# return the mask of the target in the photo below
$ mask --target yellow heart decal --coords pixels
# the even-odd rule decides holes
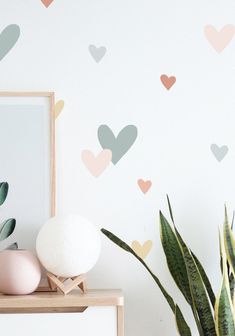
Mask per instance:
[[[54,107],[55,119],[59,116],[64,107],[64,102],[63,100],[59,100],[59,102],[58,100]]]
[[[145,259],[149,253],[151,249],[153,244],[151,240],[146,240],[142,246],[138,241],[133,241],[131,245],[134,251],[140,258]]]

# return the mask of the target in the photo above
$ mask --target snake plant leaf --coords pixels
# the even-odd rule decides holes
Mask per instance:
[[[229,276],[229,283],[230,293],[232,301],[233,301],[234,297],[235,285],[235,279],[233,274],[232,272]]]
[[[205,286],[209,297],[212,305],[213,307],[215,306],[215,302],[216,298],[209,279],[204,269],[204,268],[201,263],[193,252],[191,250],[191,253],[193,257],[199,271]]]
[[[198,315],[195,304],[194,299],[191,294],[192,300],[191,307],[197,327],[198,331],[200,336],[204,336],[204,332],[203,332],[201,324],[199,320]],[[174,227],[175,233],[180,244],[183,254],[185,249],[187,250],[187,247],[178,231],[174,223]],[[191,288],[190,291],[191,292]],[[188,271],[187,272],[188,274]]]
[[[175,304],[173,299],[172,298],[165,289],[156,275],[154,274],[143,260],[143,259],[138,256],[131,247],[119,238],[109,231],[103,228],[102,227],[101,231],[104,235],[108,237],[111,241],[126,251],[132,254],[135,258],[139,260],[140,262],[146,269],[150,274],[158,286],[169,305],[173,313],[175,314],[176,305]],[[180,318],[181,322],[185,329],[188,328],[189,330],[189,328],[179,307],[178,306],[177,312],[178,310],[178,318]]]
[[[161,240],[163,248],[166,258],[169,270],[175,282],[189,304],[191,305],[192,301],[188,276],[183,254],[183,253],[177,238],[171,226],[167,220],[164,216],[160,210],[160,232]]]
[[[217,335],[220,336],[235,336],[235,315],[233,306],[230,294],[229,282],[227,264],[227,258],[225,250],[225,240],[220,239],[221,243],[221,249],[223,264],[223,278],[221,288],[218,296],[216,300],[215,309],[215,319]],[[227,218],[225,220],[227,223]]]
[[[200,261],[199,260],[193,252],[191,251],[192,254],[196,263],[202,278],[205,285],[211,302],[213,307],[214,307],[215,301],[215,295],[212,288],[210,281]],[[170,216],[173,223],[174,225],[174,220],[173,213],[169,197],[167,194],[167,200]],[[186,269],[186,266],[185,267]],[[191,298],[191,295],[190,296]]]
[[[110,240],[121,248],[130,253],[135,254],[134,250],[126,243],[118,237],[114,235],[114,234],[107,230],[103,228],[102,227],[101,231],[104,235],[108,237]]]
[[[233,215],[232,220],[231,228],[233,231],[234,223],[235,215],[235,211],[233,211]]]
[[[219,245],[220,259],[220,267],[221,273],[223,276],[223,261],[222,256],[221,241],[221,236],[219,231]]]
[[[16,220],[12,218],[5,220],[2,225],[0,229],[0,241],[2,241],[7,238],[14,232],[16,224]]]
[[[235,326],[234,321],[233,310],[232,306],[231,299],[229,296],[229,294],[225,284],[223,280],[223,283],[218,297],[216,301],[215,310],[215,315],[216,325],[217,335],[220,336],[235,336]]]
[[[193,257],[187,247],[184,252],[184,257],[186,265],[189,278],[191,292],[202,328],[203,332],[205,336],[215,336],[216,334],[215,330],[215,326],[210,304],[208,298],[206,290],[201,276]]]
[[[171,219],[174,224],[174,220],[173,213],[170,201],[169,197],[167,194],[167,199],[168,207]]]
[[[200,273],[195,261],[190,251],[184,241],[175,226],[175,232],[183,250],[184,258],[186,265],[190,286],[191,295],[199,317],[200,325],[197,324],[200,335],[209,336],[216,336],[215,330],[215,326],[210,304],[208,299],[207,292]],[[200,330],[202,327],[202,331]]]
[[[221,241],[220,232],[219,234],[219,242],[220,258],[220,267],[221,273],[223,276],[223,261],[221,247]],[[228,274],[230,274],[230,266],[228,260],[227,261],[227,266]]]
[[[0,205],[2,205],[5,201],[7,197],[9,186],[7,182],[1,182],[0,185]]]
[[[214,308],[215,300],[215,296],[210,282],[202,265],[196,256],[194,255],[196,263],[200,273],[205,286],[206,286],[207,291],[210,299],[213,306]],[[170,200],[168,195],[167,194],[167,199],[168,207],[171,219],[174,225],[175,233],[175,237],[176,235],[177,239],[182,251],[186,248],[186,244],[184,242],[175,225],[172,208],[171,205]],[[199,333],[202,336],[204,336],[204,332],[203,332],[201,324],[198,318],[198,314],[196,308],[194,300],[191,298],[191,294],[190,292],[190,297],[191,299],[190,304]],[[185,267],[186,269],[186,264]]]
[[[227,258],[232,272],[235,277],[235,242],[232,230],[228,222],[227,212],[225,208],[225,218],[223,230],[224,238],[224,242]]]
[[[185,321],[179,308],[177,304],[176,303],[175,312],[175,317],[177,329],[180,336],[191,336],[191,332],[189,327]]]

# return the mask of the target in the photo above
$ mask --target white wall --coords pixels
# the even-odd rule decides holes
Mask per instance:
[[[57,213],[76,211],[94,221],[97,225],[111,230],[130,243],[134,240],[153,240],[153,247],[146,260],[179,303],[183,311],[190,317],[186,306],[168,274],[159,239],[158,209],[166,210],[165,193],[170,194],[178,226],[190,246],[198,255],[205,265],[216,289],[219,285],[219,267],[217,230],[223,219],[223,205],[225,200],[230,210],[234,208],[235,198],[234,166],[235,161],[234,122],[235,100],[234,96],[235,78],[235,38],[221,53],[217,53],[205,38],[203,31],[206,25],[213,24],[219,31],[224,25],[234,23],[234,0],[181,1],[131,0],[56,0],[46,9],[40,0],[8,1],[0,0],[0,31],[13,22],[21,27],[21,35],[16,45],[0,63],[0,90],[52,90],[56,92],[56,98],[65,100],[65,107],[57,121]],[[126,336],[176,335],[175,326],[171,312],[157,287],[137,262],[103,238],[103,250],[99,263],[90,275],[89,282],[92,287],[123,287],[126,299]],[[138,128],[138,137],[131,149],[115,166],[111,163],[100,177],[94,178],[85,167],[81,159],[81,151],[88,148],[97,154],[102,150],[96,134],[100,124],[107,124],[116,135],[125,125],[132,124]],[[104,46],[108,51],[100,62],[96,63],[89,53],[88,45]],[[209,149],[213,143],[219,146],[226,145],[229,149],[224,159],[219,163]],[[162,74],[176,76],[176,82],[170,90],[166,90],[159,79]],[[139,178],[152,180],[152,187],[145,196],[136,185]]]

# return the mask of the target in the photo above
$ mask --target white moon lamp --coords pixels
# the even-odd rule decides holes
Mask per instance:
[[[50,272],[49,283],[51,279],[55,287],[59,287],[66,295],[66,288],[61,288],[55,283],[58,279],[63,278],[63,283],[65,279],[71,279],[75,282],[73,287],[78,286],[85,279],[84,274],[93,268],[98,260],[101,248],[101,242],[99,230],[90,222],[86,219],[78,215],[72,214],[63,217],[55,216],[48,220],[41,229],[37,237],[36,244],[36,249],[39,260],[46,270]]]

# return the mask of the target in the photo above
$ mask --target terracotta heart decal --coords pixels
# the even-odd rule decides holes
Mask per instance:
[[[160,78],[162,83],[167,90],[168,90],[174,85],[176,81],[176,77],[172,76],[168,77],[167,75],[163,74]]]
[[[59,100],[55,105],[54,109],[55,117],[56,118],[59,116],[64,107],[64,102],[63,100]]]
[[[87,150],[82,151],[82,159],[86,167],[93,176],[97,177],[101,175],[103,171],[104,171],[111,161],[112,159],[112,154],[111,150],[107,149],[101,151],[96,157],[91,151]]]
[[[151,240],[146,240],[142,246],[138,241],[133,241],[131,245],[134,251],[140,258],[145,259],[149,253],[153,245]]]
[[[235,32],[235,26],[230,24],[223,26],[223,28],[219,31],[217,31],[215,27],[211,25],[207,25],[204,29],[204,33],[207,39],[214,49],[219,53],[223,51],[228,45],[230,43],[234,36]]]
[[[41,1],[44,5],[47,9],[48,8],[54,0],[41,0]]]
[[[148,192],[152,185],[152,182],[150,180],[146,180],[146,181],[142,179],[139,179],[137,182],[139,187],[144,194],[146,194]]]

